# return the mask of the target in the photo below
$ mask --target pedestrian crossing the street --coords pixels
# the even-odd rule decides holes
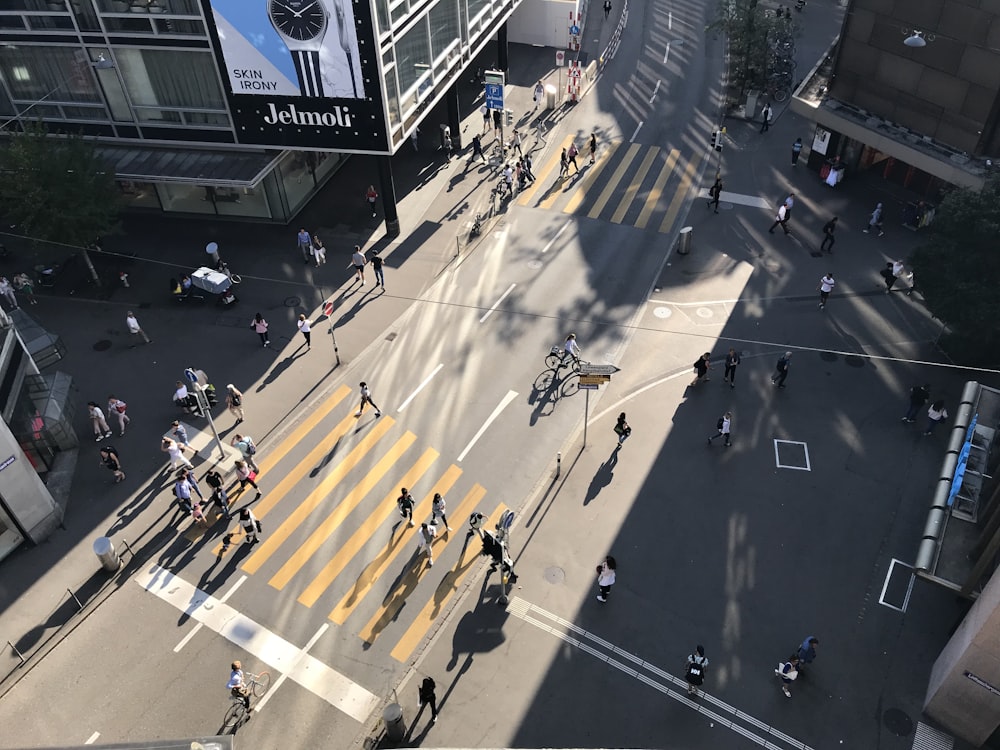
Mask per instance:
[[[577,158],[578,170],[570,164],[567,175],[561,175],[560,154],[574,141],[571,135],[550,149],[534,171],[537,179],[512,198],[514,205],[549,210],[643,228],[654,227],[661,233],[672,232],[681,208],[701,163],[702,156],[696,155],[689,159],[682,159],[679,150],[617,141],[600,145],[595,163],[589,164],[589,153],[581,152]],[[675,188],[671,195],[668,191],[668,183]]]
[[[245,551],[243,530],[236,520],[230,522],[224,537],[216,530],[211,538],[225,538],[211,551],[221,559],[242,552],[239,568],[249,576],[258,576],[272,590],[292,593],[293,606],[316,612],[328,623],[348,629],[357,639],[358,649],[368,649],[376,642],[397,661],[406,662],[428,633],[467,575],[475,569],[481,547],[478,537],[467,535],[467,519],[475,510],[487,514],[495,525],[506,506],[485,504],[488,491],[454,463],[444,462],[436,448],[421,445],[418,437],[387,414],[377,418],[372,411],[358,419],[348,386],[340,386],[278,440],[260,449],[258,482],[263,496],[249,505],[264,528],[259,542]],[[434,564],[417,547],[419,523],[429,521],[436,492],[446,498],[451,533],[441,521],[432,546]],[[402,487],[409,488],[415,500],[412,527],[398,513],[397,501]],[[192,525],[184,535],[193,543],[209,538],[207,529]],[[254,497],[252,488],[232,499],[233,510],[243,507]]]

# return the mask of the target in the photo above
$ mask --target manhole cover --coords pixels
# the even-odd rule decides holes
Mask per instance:
[[[858,368],[864,367],[866,363],[865,359],[861,357],[853,355],[845,357],[845,361],[848,366]]]
[[[554,566],[550,566],[545,569],[544,574],[544,580],[554,585],[563,583],[565,580],[565,571],[561,568]]]
[[[301,301],[300,298],[293,296],[287,297],[284,301],[284,305],[289,308],[293,308],[299,306]]]
[[[532,269],[536,269],[541,268],[543,264],[540,260],[535,259],[527,262],[528,267]]]
[[[671,316],[672,312],[670,308],[661,306],[661,307],[654,308],[653,312],[654,316],[663,319],[669,318]]]
[[[112,344],[111,340],[100,340],[93,345],[93,349],[96,351],[105,351],[111,348]]]
[[[912,733],[913,729],[913,723],[909,716],[901,710],[896,708],[890,708],[883,713],[883,722],[888,730],[897,736],[904,737]]]
[[[701,318],[710,318],[714,315],[713,311],[709,308],[701,307],[696,310],[696,315]]]
[[[835,353],[826,351],[822,351],[820,354],[821,359],[825,361],[830,362],[836,361],[839,355]]]

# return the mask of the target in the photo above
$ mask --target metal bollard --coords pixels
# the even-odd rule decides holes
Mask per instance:
[[[682,228],[679,233],[677,251],[678,255],[686,255],[690,253],[693,233],[693,227],[689,226]]]
[[[110,538],[102,536],[96,539],[93,544],[93,549],[101,563],[102,567],[109,573],[117,572],[121,565],[121,561]]]
[[[395,742],[403,740],[405,733],[405,727],[402,707],[397,703],[387,705],[383,711],[383,721],[388,739]]]

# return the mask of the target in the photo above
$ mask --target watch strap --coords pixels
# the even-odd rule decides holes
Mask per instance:
[[[294,50],[291,54],[299,81],[301,95],[311,97],[324,97],[320,64],[319,51]]]

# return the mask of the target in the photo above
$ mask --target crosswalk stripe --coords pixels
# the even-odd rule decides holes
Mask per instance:
[[[537,190],[547,179],[555,166],[559,165],[559,158],[562,149],[567,148],[575,136],[568,134],[559,148],[554,150],[554,159],[550,158],[542,168],[541,172],[536,173],[536,180],[524,191],[518,195],[515,201],[516,205],[527,206]]]
[[[359,634],[365,643],[369,645],[373,644],[386,627],[394,620],[412,592],[419,583],[423,565],[424,555],[414,553],[407,570],[397,581],[395,587],[387,593],[383,604]],[[461,518],[472,511],[485,495],[486,491],[481,485],[476,484],[467,494],[457,509],[457,517]],[[453,540],[450,534],[446,540],[438,536],[439,547],[445,546]],[[463,554],[468,545],[468,536],[463,549]]]
[[[329,587],[346,566],[373,536],[375,532],[395,510],[398,490],[390,491],[368,516],[362,522],[360,526],[344,544],[340,545],[336,553],[310,583],[298,598],[298,602],[307,607],[312,607],[319,598]],[[429,447],[397,483],[401,487],[413,487],[437,459],[440,453]]]
[[[375,424],[368,433],[341,461],[333,470],[328,473],[306,498],[295,509],[283,523],[267,535],[251,556],[244,562],[242,569],[249,574],[254,574],[324,500],[329,494],[360,461],[395,423],[391,418],[383,416]],[[301,462],[292,474],[304,474],[315,464],[315,460]],[[320,455],[329,452],[329,443],[318,445]],[[352,413],[347,419],[356,421]],[[341,436],[336,436],[334,442],[339,441]]]
[[[455,592],[479,555],[477,550],[467,562],[464,548],[463,555],[453,569],[446,574],[435,590],[433,595],[417,615],[405,632],[398,640],[391,652],[392,657],[402,663],[408,661],[416,647],[425,636],[432,624],[448,601]],[[494,525],[506,509],[502,503],[490,518]]]
[[[606,166],[611,162],[621,143],[617,142],[611,145],[609,149],[605,152],[593,169],[588,171],[588,173],[581,184],[574,192],[566,206],[563,209],[563,213],[570,214],[574,214],[584,200],[592,186]]]
[[[669,232],[671,229],[683,202],[688,192],[695,173],[700,165],[702,154],[698,154],[688,162],[682,177],[681,182],[669,206],[666,214],[659,228],[659,232],[664,233]]]
[[[252,507],[257,518],[263,518],[305,475],[329,450],[327,444],[320,442],[307,457],[264,494],[262,499]],[[310,433],[351,390],[343,385],[334,395],[338,397],[325,403],[289,435],[284,437],[271,454],[260,465],[260,474],[264,474],[266,469],[272,469],[294,447]],[[352,415],[346,417],[326,436],[336,441],[342,438],[356,421]],[[229,548],[223,543],[216,546],[212,553],[217,556],[223,555]],[[228,533],[236,539],[241,533],[241,527],[238,523],[236,528]],[[239,494],[232,498],[233,505],[238,504]]]
[[[638,152],[642,148],[641,144],[631,144],[622,161],[617,168],[587,215],[590,219],[596,219],[604,209],[607,203],[617,188],[620,181]]]
[[[640,165],[638,172],[631,181],[620,201],[611,219],[611,223],[621,224],[627,212],[650,168],[654,160],[660,151],[659,147],[652,147],[648,151]]]
[[[658,203],[664,187],[672,173],[676,162],[679,156],[679,150],[673,149],[669,154],[666,161],[657,177],[634,226],[641,229],[646,228],[649,220]]]
[[[403,539],[407,527],[400,522],[399,534],[394,532],[387,543],[360,575],[352,588],[328,615],[329,619],[338,624],[343,624],[374,582],[380,577],[401,552]],[[428,513],[435,493],[446,495],[462,473],[461,469],[452,464],[425,497],[414,509],[414,518],[420,518]]]
[[[347,494],[343,496],[332,511],[297,549],[273,577],[269,580],[269,585],[281,591],[291,579],[322,546],[364,498],[381,480],[416,440],[416,436],[408,430],[376,463]]]

